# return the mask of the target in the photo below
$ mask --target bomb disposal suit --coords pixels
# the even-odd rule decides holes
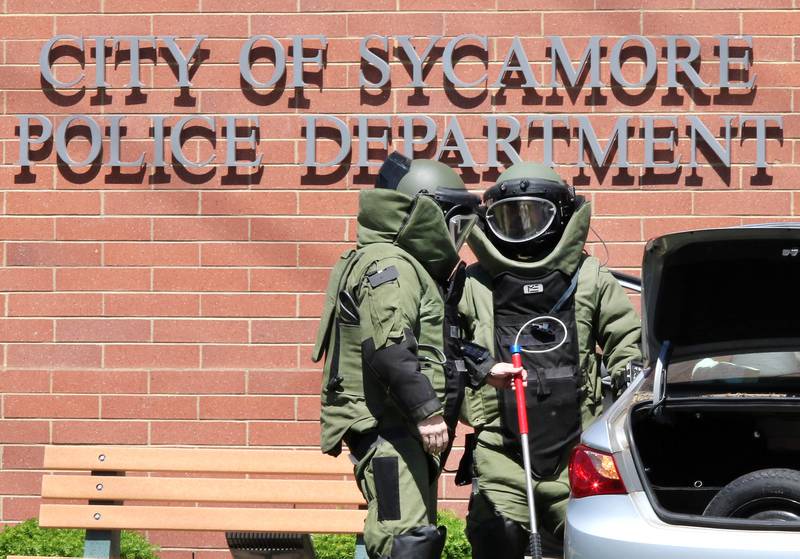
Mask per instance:
[[[530,429],[529,440],[538,523],[545,549],[558,550],[563,538],[563,523],[569,491],[567,468],[570,452],[578,442],[583,428],[602,412],[600,360],[595,347],[602,347],[602,358],[611,376],[605,382],[621,389],[627,363],[640,359],[640,322],[622,287],[597,260],[583,251],[590,225],[591,205],[569,188],[551,168],[536,164],[521,163],[510,167],[484,195],[485,217],[482,231],[474,227],[468,242],[479,262],[470,267],[460,310],[466,318],[467,338],[492,350],[490,359],[510,360],[510,348],[522,326],[536,316],[553,316],[534,322],[520,333],[519,346],[534,353],[521,353],[528,375],[526,398]],[[514,392],[486,387],[467,391],[463,417],[477,431],[472,465],[474,476],[467,531],[475,559],[522,558],[527,546],[530,525]]]
[[[354,457],[356,479],[369,507],[364,536],[369,557],[439,559],[445,540],[445,529],[436,527],[437,480],[453,437],[466,382],[478,386],[487,371],[474,367],[470,378],[461,354],[457,309],[466,276],[453,237],[465,238],[480,200],[467,192],[459,176],[443,163],[421,160],[412,162],[393,153],[381,169],[376,190],[361,191],[358,218],[358,241],[356,250],[346,252],[332,271],[313,358],[316,362],[325,356],[322,392],[321,439],[323,453],[338,455],[344,440]],[[442,430],[426,436],[424,429],[438,429]]]

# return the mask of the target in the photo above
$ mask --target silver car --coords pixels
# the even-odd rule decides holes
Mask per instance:
[[[647,244],[643,265],[643,346],[645,368],[612,407],[585,432],[570,462],[572,495],[568,505],[565,544],[565,559],[771,559],[800,557],[800,224],[773,225],[685,232],[658,237]]]

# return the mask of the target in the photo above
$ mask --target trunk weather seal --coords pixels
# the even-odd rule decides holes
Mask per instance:
[[[772,531],[793,532],[800,531],[800,524],[794,523],[776,523],[768,521],[758,521],[743,519],[715,518],[671,512],[662,507],[653,490],[650,481],[644,473],[644,469],[638,449],[632,435],[632,418],[635,411],[653,405],[652,402],[643,402],[632,407],[625,422],[625,432],[636,471],[642,486],[657,517],[667,524],[700,527],[723,529]],[[712,402],[700,402],[688,399],[679,403],[671,399],[671,407],[690,407],[694,405],[707,405]],[[792,402],[764,402],[759,404],[771,407],[783,405],[787,407],[791,404],[797,405],[797,401]],[[714,402],[721,407],[727,402]],[[742,402],[736,402],[737,407],[742,407]],[[757,403],[753,402],[747,408]]]

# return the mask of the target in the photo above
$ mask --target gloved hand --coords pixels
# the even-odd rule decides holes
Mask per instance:
[[[418,429],[422,439],[423,447],[425,451],[433,455],[439,454],[446,449],[449,441],[448,429],[442,415],[435,415],[425,419],[417,424]]]
[[[503,362],[497,362],[492,368],[486,380],[488,384],[497,389],[505,389],[510,388],[515,389],[513,381],[515,376],[521,374],[523,381],[523,385],[527,387],[527,371],[523,368],[518,368],[509,363]]]

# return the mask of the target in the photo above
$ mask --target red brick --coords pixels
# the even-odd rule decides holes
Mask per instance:
[[[197,401],[196,397],[170,396],[125,396],[103,395],[101,402],[101,417],[107,419],[197,419]]]
[[[296,304],[294,295],[235,294],[229,295],[203,294],[202,299],[202,316],[213,317],[285,317],[294,316]]]
[[[319,420],[321,411],[320,396],[314,396],[312,397],[302,397],[297,399],[297,420]]]
[[[92,243],[56,243],[38,242],[36,243],[8,243],[7,264],[11,266],[91,266],[100,264],[100,245]]]
[[[320,430],[318,422],[259,422],[250,425],[249,434],[249,444],[256,445],[299,446],[315,446],[320,444]]]
[[[199,0],[175,0],[165,3],[161,0],[138,0],[135,5],[135,11],[143,13],[148,12],[187,12],[199,10]],[[104,0],[103,7],[103,12],[108,13],[120,12],[127,13],[133,11],[131,3],[127,0]]]
[[[7,240],[52,240],[54,237],[54,220],[51,218],[20,218],[4,217],[0,219],[0,238]]]
[[[607,265],[613,269],[636,267],[640,266],[642,261],[644,247],[643,243],[607,243],[608,253],[608,260]],[[589,245],[590,253],[598,257],[603,258],[605,254],[604,249],[599,244]]]
[[[182,15],[157,15],[153,17],[153,32],[158,35],[167,35],[190,36],[200,33],[215,37],[248,37],[248,18],[244,15]]]
[[[150,35],[150,17],[136,9],[136,15],[125,15],[121,16],[109,15],[90,15],[84,14],[77,16],[57,16],[56,21],[56,34],[69,34],[79,36],[85,35],[87,29],[93,29],[97,34],[114,35]]]
[[[36,2],[30,2],[30,0],[8,0],[6,8],[6,13],[39,13],[43,14],[60,13],[88,13],[100,11],[100,0],[74,0],[66,4],[60,0],[39,0]]]
[[[11,446],[7,445],[3,447],[3,460],[2,464],[4,469],[41,469],[43,466],[44,448],[40,446]]]
[[[202,367],[219,369],[230,368],[261,368],[265,369],[276,368],[287,368],[297,366],[297,346],[225,345],[208,345],[203,347],[203,360]]]
[[[52,320],[28,319],[8,319],[0,318],[0,339],[6,342],[36,342],[53,341],[53,324]]]
[[[337,215],[356,216],[358,209],[358,193],[354,192],[300,192],[300,213],[304,215]],[[304,217],[302,222],[311,227],[313,222]]]
[[[188,422],[166,421],[153,423],[151,427],[151,444],[162,444],[221,445],[243,445],[246,441],[247,426],[243,423],[231,422],[200,422],[194,421]]]
[[[324,294],[305,294],[299,296],[299,310],[298,317],[306,317],[319,318],[323,310],[324,302]]]
[[[200,419],[209,419],[253,420],[260,419],[294,419],[295,398],[291,397],[245,396],[208,396],[200,398]]]
[[[7,357],[7,366],[14,367],[95,367],[100,366],[101,351],[99,346],[91,345],[45,344],[8,344]]]
[[[527,11],[514,14],[512,18],[508,14],[482,12],[464,13],[459,10],[446,13],[444,23],[445,35],[449,37],[464,34],[474,34],[492,36],[497,35],[500,29],[503,36],[522,36],[539,35],[542,25],[542,14],[532,11]]]
[[[56,222],[56,239],[61,240],[150,240],[150,219],[88,218],[59,218]]]
[[[741,225],[741,218],[720,218],[698,217],[681,217],[679,218],[656,218],[643,220],[645,237],[646,240],[665,234],[696,229],[715,228],[729,227]]]
[[[567,36],[574,35],[579,36],[598,35],[621,36],[629,34],[640,34],[640,24],[639,13],[621,12],[566,12],[562,13],[543,13],[543,35],[550,35]],[[536,33],[525,33],[529,35]]]
[[[300,244],[299,263],[301,267],[305,266],[322,267],[332,267],[340,257],[344,251],[353,248],[352,244],[339,243],[313,244]]]
[[[444,14],[438,13],[434,14],[428,13],[403,13],[393,12],[391,13],[351,13],[347,15],[347,25],[348,35],[360,38],[370,34],[394,36],[401,35],[421,36],[444,35]],[[418,49],[424,48],[418,45]]]
[[[322,218],[314,219],[306,218],[298,219],[294,217],[287,218],[265,218],[253,219],[251,236],[252,240],[293,241],[340,241],[345,239],[346,221],[341,219],[328,219]]]
[[[108,266],[195,266],[199,264],[199,248],[196,244],[182,243],[159,243],[149,242],[147,243],[107,243],[104,248],[104,263]]]
[[[137,268],[64,268],[56,270],[56,290],[61,291],[138,291],[149,290],[151,273],[149,269]]]
[[[255,343],[313,343],[316,336],[316,331],[319,324],[319,320],[258,320],[252,322],[252,341]]]
[[[202,218],[158,218],[154,219],[153,236],[155,240],[247,240],[249,224],[247,218],[224,218],[220,217]]]
[[[199,207],[199,192],[178,192],[146,191],[144,192],[106,192],[104,206],[106,214],[131,215],[194,215],[198,213]]]
[[[198,346],[174,345],[149,345],[110,345],[105,348],[104,357],[104,366],[111,368],[149,368],[154,367],[177,368],[197,368],[200,363],[200,354]]]
[[[53,274],[52,270],[43,268],[6,268],[0,270],[0,291],[51,291],[53,288]]]
[[[297,246],[291,243],[271,243],[250,242],[246,243],[217,243],[201,245],[201,265],[206,266],[292,266],[297,264]]]
[[[243,394],[245,390],[245,373],[241,371],[230,370],[226,371],[217,371],[204,369],[196,371],[152,371],[150,383],[152,393],[177,394]]]
[[[277,14],[273,15],[251,15],[251,35],[262,34],[268,34],[278,37],[288,37],[294,35],[322,35],[328,37],[340,37],[346,34],[346,19],[339,15],[328,15],[322,14],[311,17],[305,14]],[[319,41],[306,41],[307,48],[319,46]],[[359,35],[350,28],[350,34]],[[288,72],[292,70],[287,67]]]
[[[148,425],[144,422],[133,422],[101,420],[97,421],[53,421],[53,444],[146,444],[148,440]]]
[[[171,268],[154,270],[153,283],[153,289],[157,291],[245,291],[248,287],[248,274],[246,269],[180,269]]]
[[[202,214],[207,215],[270,215],[293,214],[297,213],[297,197],[295,193],[287,192],[204,192],[202,196]]]
[[[767,192],[760,191],[756,192],[694,192],[694,215],[746,215],[750,216],[761,215],[767,216],[778,215],[788,215],[791,209],[791,192]]]
[[[269,12],[297,12],[297,0],[270,0],[269,5]],[[226,12],[231,11],[231,5],[229,0],[203,0],[203,5],[202,7],[204,12]],[[247,12],[247,13],[264,11],[264,4],[262,0],[237,0],[236,7],[236,11]]]
[[[54,18],[51,16],[10,16],[4,15],[0,22],[0,35],[5,39],[43,39],[53,36],[53,24]]]
[[[28,519],[37,517],[41,500],[40,498],[22,497],[7,497],[2,499],[2,505],[5,521],[17,521],[21,522]]]
[[[594,195],[593,204],[596,215],[684,215],[691,213],[691,193],[686,192],[656,193],[649,192],[633,193],[601,192]]]
[[[57,293],[50,293],[28,294],[19,293],[10,295],[8,303],[8,316],[97,316],[101,314],[102,298],[100,294],[72,294],[68,296]]]
[[[291,371],[251,371],[249,375],[248,392],[252,394],[318,394],[320,390],[321,372]]]
[[[79,214],[88,215],[100,213],[100,198],[98,193],[94,192],[7,192],[6,213],[22,215],[50,215]]]
[[[237,320],[155,320],[153,326],[153,337],[155,342],[188,342],[247,343],[249,339],[249,326],[247,321]]]
[[[321,269],[299,269],[279,268],[277,269],[255,269],[251,271],[251,291],[261,291],[320,292],[325,290],[330,272],[329,268]]]
[[[0,420],[0,442],[5,443],[16,443],[20,444],[37,443],[46,443],[50,442],[50,427],[48,421],[28,420]]]
[[[0,472],[0,493],[7,495],[41,495],[41,482],[42,474],[31,472]]]
[[[147,373],[140,371],[101,370],[67,371],[52,371],[52,389],[54,393],[117,394],[147,393]]]
[[[800,23],[800,14],[796,10],[779,12],[761,11],[743,14],[743,30],[746,34],[757,35],[796,35],[796,31]]]
[[[4,414],[6,418],[95,418],[99,417],[99,399],[95,396],[72,396],[16,395],[12,396],[8,395],[4,397]]]
[[[452,10],[454,5],[451,0],[400,0],[397,7],[399,11],[443,11],[448,12]],[[461,0],[458,4],[458,9],[463,11],[480,10],[493,10],[496,6],[496,0]],[[518,9],[502,5],[504,0],[500,0],[497,9]],[[528,9],[530,5],[525,5],[522,9]],[[319,3],[322,0],[314,0]],[[332,0],[325,0],[329,2]]]
[[[50,373],[47,371],[25,370],[16,371],[14,370],[4,370],[0,376],[0,393],[41,393],[50,391]]]
[[[108,294],[104,295],[105,303],[105,316],[144,316],[148,317],[167,316],[195,316],[199,315],[200,296],[192,294]]]
[[[92,342],[141,342],[150,340],[150,320],[100,319],[63,319],[56,321],[56,341]]]

